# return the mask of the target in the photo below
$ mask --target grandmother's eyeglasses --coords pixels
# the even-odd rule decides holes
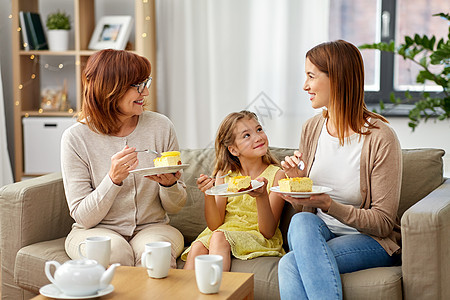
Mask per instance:
[[[135,87],[137,87],[137,92],[140,94],[144,91],[145,87],[150,88],[152,81],[152,77],[148,77],[146,80],[141,83],[137,84],[133,84],[130,86]]]

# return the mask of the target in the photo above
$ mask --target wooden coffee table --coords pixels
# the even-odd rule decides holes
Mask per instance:
[[[174,269],[170,269],[168,277],[161,279],[154,279],[149,277],[145,268],[141,267],[134,267],[120,266],[116,270],[112,283],[114,287],[114,291],[110,294],[97,298],[102,300],[111,299],[133,299],[137,300],[142,299],[234,299],[241,299],[252,300],[254,297],[254,277],[252,273],[224,272],[222,278],[220,289],[218,294],[212,294],[208,295],[200,293],[196,285],[195,272],[191,270]],[[32,299],[52,299],[41,295],[39,295]]]

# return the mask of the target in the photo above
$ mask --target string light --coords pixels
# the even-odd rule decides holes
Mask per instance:
[[[68,61],[70,62],[62,62],[55,66],[48,63],[42,62],[42,56],[36,56],[32,54],[29,56],[30,60],[34,60],[34,66],[32,72],[30,76],[30,80],[19,85],[19,90],[22,90],[26,86],[33,83],[31,82],[38,77],[37,76],[36,72],[39,67],[40,66],[44,68],[48,71],[55,71],[57,72],[62,70],[68,65],[72,63],[76,66],[80,66],[82,64],[79,59],[74,62]],[[147,38],[148,34],[144,31],[141,35],[141,38]],[[147,15],[144,19],[146,21],[151,21],[151,16]],[[74,109],[70,108],[66,111],[69,113],[74,113]],[[147,4],[150,2],[147,0],[142,0],[142,4]],[[44,111],[41,107],[38,111],[41,115]],[[16,101],[14,105],[18,106],[20,105],[20,101]],[[23,29],[19,26],[16,31],[19,32]],[[11,19],[13,18],[13,14],[9,14],[8,18]],[[29,117],[29,113],[25,113],[24,116],[25,118]],[[29,44],[25,43],[23,45],[25,49]]]
[[[7,17],[10,19],[12,19],[12,14],[11,14]]]

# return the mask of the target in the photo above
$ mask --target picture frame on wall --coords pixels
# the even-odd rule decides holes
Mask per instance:
[[[91,38],[88,48],[92,50],[113,49],[120,50],[124,50],[128,41],[131,31],[131,27],[133,19],[131,16],[103,16],[97,23],[94,31]]]

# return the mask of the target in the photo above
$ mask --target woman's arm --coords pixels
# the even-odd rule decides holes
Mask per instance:
[[[123,186],[114,184],[114,183],[107,173],[96,186],[93,181],[93,170],[96,166],[91,166],[91,161],[85,151],[85,141],[68,131],[62,135],[61,146],[61,166],[65,192],[70,214],[74,221],[87,229],[95,226],[102,221],[107,214]],[[107,163],[109,164],[109,158]]]

